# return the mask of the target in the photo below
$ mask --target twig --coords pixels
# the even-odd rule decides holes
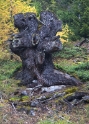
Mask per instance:
[[[47,102],[51,100],[55,99],[64,95],[65,95],[65,92],[57,94],[55,94],[51,97],[49,98],[45,98],[45,100],[43,100],[38,98],[38,100],[42,103]]]
[[[12,101],[11,105],[15,112],[16,114],[17,111],[15,107],[13,102]]]

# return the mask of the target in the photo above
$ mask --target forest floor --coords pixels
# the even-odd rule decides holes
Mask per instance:
[[[63,101],[63,99],[74,94],[76,92],[85,92],[89,93],[89,54],[86,48],[79,48],[68,44],[66,45],[65,45],[63,50],[59,53],[59,52],[53,55],[54,57],[54,62],[55,68],[71,75],[77,78],[83,82],[84,83],[80,86],[68,86],[64,87],[60,90],[56,90],[52,92],[41,92],[41,89],[38,89],[32,93],[31,94],[30,90],[32,90],[24,86],[19,86],[20,80],[15,79],[14,75],[20,70],[21,66],[21,62],[18,57],[14,56],[13,60],[10,60],[10,53],[5,48],[1,48],[0,51],[0,124],[89,124],[89,101],[85,102],[83,101],[78,104],[73,106],[71,110],[72,111],[69,111],[69,107],[70,107],[67,103]],[[29,90],[28,94],[25,94],[27,90]],[[40,101],[40,103],[37,103],[38,98]],[[65,92],[65,95],[61,95],[64,94]]]

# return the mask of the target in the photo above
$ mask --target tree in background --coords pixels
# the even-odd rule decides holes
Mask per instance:
[[[79,44],[82,45],[82,43],[87,41],[87,38],[89,38],[89,1],[87,0],[60,0],[61,12],[61,17],[62,19],[65,24],[67,23],[70,27],[73,32],[73,35],[70,35],[70,37],[72,40],[76,40],[79,39],[84,38],[84,41],[83,41]]]
[[[71,6],[70,13],[71,11],[71,20],[72,20],[70,24],[69,25],[71,26],[72,30],[73,31],[75,36],[77,36],[78,39],[82,38],[83,36],[84,40],[84,41],[79,44],[82,45],[82,43],[86,42],[87,40],[88,37],[89,39],[89,1],[87,0],[75,0]]]
[[[20,0],[0,0],[0,44],[1,44],[8,39],[10,33],[11,35],[15,30],[13,24],[13,15],[17,13],[21,13],[22,11],[22,13],[27,12],[35,12],[36,14],[36,10],[35,7],[29,6],[24,0],[23,2]]]
[[[31,0],[31,5],[35,6],[37,10],[38,14],[42,11],[49,10],[52,12],[54,12],[56,14],[55,12],[57,11],[56,1],[54,0]],[[28,1],[30,0],[25,0]]]
[[[61,42],[64,43],[69,41],[69,34],[72,34],[72,32],[68,25],[66,24],[67,25],[63,25],[62,30],[62,32],[57,32],[56,36],[57,35],[61,36],[60,37]]]

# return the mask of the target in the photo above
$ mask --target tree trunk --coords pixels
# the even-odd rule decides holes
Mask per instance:
[[[56,33],[61,30],[61,21],[56,18],[53,13],[52,13],[48,11],[45,11],[41,13],[40,18],[42,25],[39,24],[39,19],[38,21],[34,13],[28,13],[22,14],[22,13],[14,15],[14,23],[16,28],[18,28],[19,32],[18,34],[14,35],[13,40],[10,45],[11,50],[21,58],[22,62],[23,71],[22,74],[22,82],[24,85],[28,85],[33,83],[33,80],[37,80],[38,83],[40,83],[45,86],[49,86],[61,84],[68,85],[78,85],[82,83],[76,79],[72,77],[67,74],[65,74],[54,69],[54,67],[52,59],[52,53],[58,51],[60,51],[62,48],[62,44],[58,36],[56,36]],[[40,29],[39,27],[40,25]]]

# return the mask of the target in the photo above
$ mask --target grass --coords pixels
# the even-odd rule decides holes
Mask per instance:
[[[5,80],[12,77],[14,72],[20,68],[21,68],[21,63],[17,61],[5,60],[1,60],[0,63],[0,69],[1,67],[0,72],[0,80]]]
[[[63,50],[54,54],[54,57],[58,57],[68,59],[75,57],[75,58],[78,57],[83,56],[81,57],[86,57],[86,49],[81,48],[72,46],[73,47],[64,46]]]
[[[67,62],[69,61],[63,62],[63,61],[59,63],[61,64],[55,64],[55,66],[56,68],[68,73],[71,75],[75,76],[75,77],[80,79],[80,80],[85,82],[88,81],[89,81],[89,62],[85,62],[77,63],[78,64],[73,63],[71,64]],[[67,64],[66,65],[66,63],[67,63]]]
[[[54,55],[55,59],[55,62],[54,63],[56,68],[61,70],[65,72],[70,74],[71,75],[75,76],[75,77],[80,79],[80,80],[84,82],[89,81],[89,54],[88,54],[86,49],[72,46],[67,44],[68,45],[65,45],[63,50],[61,52],[57,53]]]
[[[5,60],[0,60],[0,91],[5,92],[3,93],[9,94],[9,93],[14,91],[17,87],[17,85],[20,81],[19,80],[15,80],[12,76],[13,76],[14,72],[20,68],[21,68],[21,63],[17,61]]]
[[[13,92],[18,86],[17,84],[21,81],[17,80],[16,81],[13,77],[13,75],[15,72],[16,71],[20,69],[22,65],[21,62],[15,60],[11,61],[13,60],[10,60],[10,52],[7,51],[9,50],[4,50],[4,48],[0,46],[0,91],[5,95],[3,96],[8,97],[9,93]]]

